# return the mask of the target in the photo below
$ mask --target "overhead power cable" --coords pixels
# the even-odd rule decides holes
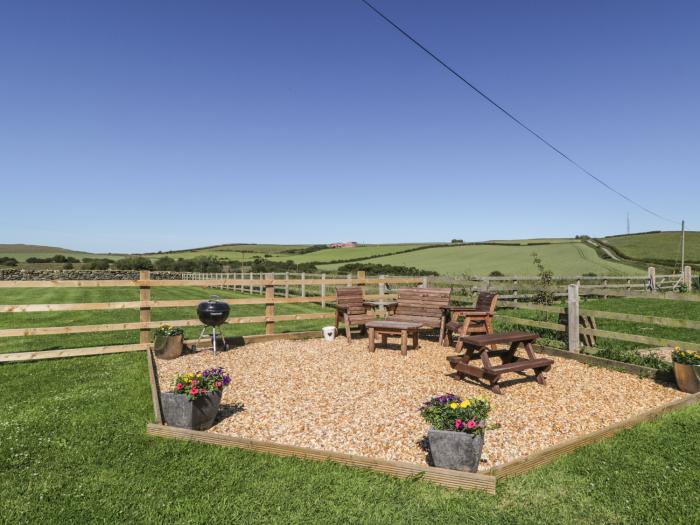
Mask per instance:
[[[680,222],[662,215],[641,204],[614,188],[606,182],[592,173],[523,122],[499,104],[484,92],[469,81],[403,29],[387,16],[368,1],[366,0],[360,0],[368,7],[413,43],[470,88],[513,121],[585,174],[607,189],[635,206],[652,215],[658,218],[668,222],[680,225]]]

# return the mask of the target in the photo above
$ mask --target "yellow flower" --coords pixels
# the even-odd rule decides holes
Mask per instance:
[[[450,408],[455,409],[459,406],[458,403],[454,402],[453,402],[451,403],[450,404]]]
[[[676,351],[679,351],[680,349],[679,345],[678,347],[677,345],[675,348]]]
[[[468,400],[465,400],[460,403],[461,408],[466,408],[470,406],[471,402]]]

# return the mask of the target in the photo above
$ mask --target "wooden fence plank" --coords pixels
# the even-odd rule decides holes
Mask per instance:
[[[13,362],[30,361],[46,359],[73,357],[90,356],[106,354],[140,351],[146,350],[149,345],[141,344],[114,345],[68,349],[50,350],[46,350],[31,352],[0,353],[0,362]]]
[[[567,328],[560,324],[542,321],[521,318],[503,315],[498,313],[493,316],[497,319],[507,321],[516,324],[533,327],[541,328],[564,332]]]
[[[696,350],[700,350],[700,344],[696,343],[660,338],[615,332],[608,331],[597,329],[580,328],[580,333],[593,335],[598,337],[617,340],[647,344],[655,346],[680,346],[686,349]]]
[[[323,461],[328,460],[357,467],[373,470],[403,478],[418,476],[425,480],[448,487],[475,490],[482,490],[494,494],[496,489],[496,477],[477,473],[471,473],[414,464],[405,462],[391,461],[328,451],[255,440],[210,432],[189,430],[161,425],[149,424],[146,431],[149,435],[244,449],[281,456],[291,456],[306,459]]]
[[[154,329],[163,324],[181,327],[199,326],[203,323],[198,319],[189,319],[187,320],[166,320],[154,322],[140,322],[109,324],[70,326],[24,328],[0,330],[0,337],[19,337],[43,335],[52,335],[97,332]],[[334,313],[314,313],[264,316],[238,317],[229,318],[225,324],[264,323],[268,322],[302,320],[334,318]]]

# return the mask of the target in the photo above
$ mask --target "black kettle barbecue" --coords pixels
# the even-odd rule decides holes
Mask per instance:
[[[225,301],[220,301],[218,295],[212,295],[209,300],[201,302],[197,307],[197,315],[201,322],[205,325],[195,346],[196,347],[204,336],[207,328],[212,327],[212,346],[215,354],[217,350],[217,327],[222,339],[224,350],[228,349],[223,332],[220,327],[228,319],[230,312],[230,307]]]

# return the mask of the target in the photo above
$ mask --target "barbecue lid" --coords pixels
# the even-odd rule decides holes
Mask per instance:
[[[201,302],[197,307],[197,311],[203,313],[216,314],[227,313],[230,311],[230,307],[225,301],[220,301],[218,295],[212,295],[209,300]]]

